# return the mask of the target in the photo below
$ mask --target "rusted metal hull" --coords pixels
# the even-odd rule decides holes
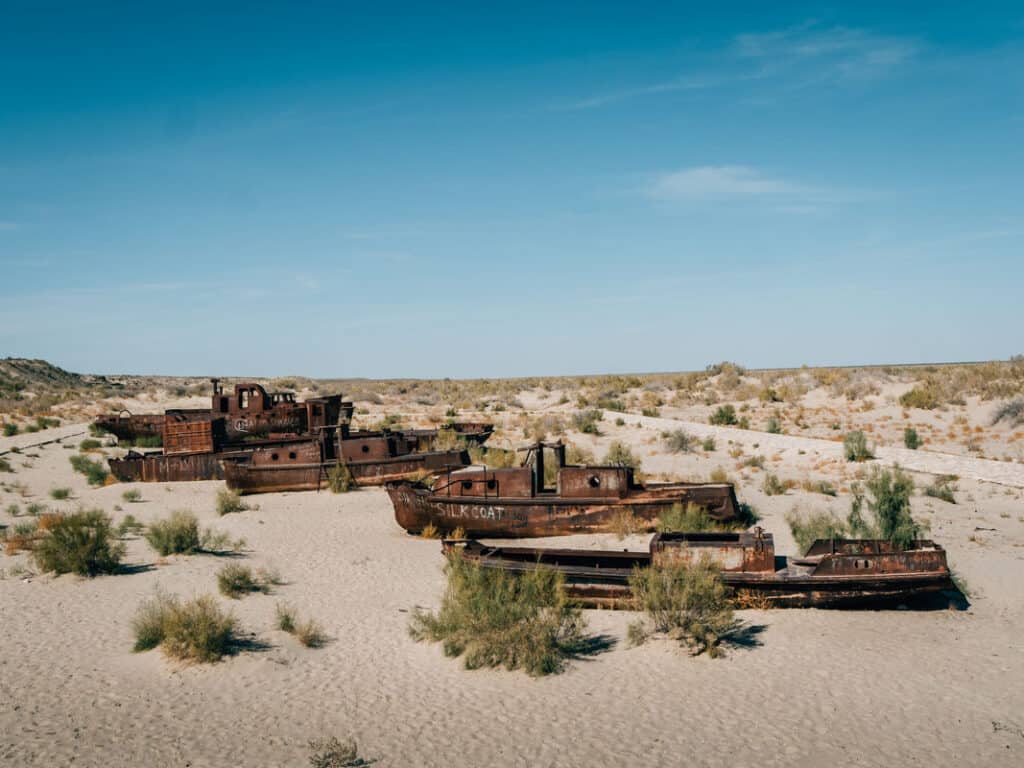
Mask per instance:
[[[564,498],[553,492],[542,492],[523,498],[492,496],[459,496],[443,495],[409,482],[388,483],[387,490],[394,507],[396,522],[409,533],[418,533],[430,524],[445,534],[460,528],[470,537],[504,538],[539,537],[612,531],[623,514],[631,514],[644,530],[654,530],[658,518],[676,504],[692,502],[714,511],[717,519],[728,520],[737,518],[738,506],[732,486],[724,484],[689,484],[679,483],[656,485],[633,491],[624,497],[587,498],[583,497]]]
[[[930,542],[919,542],[919,548],[906,551],[825,553],[811,558],[775,558],[772,549],[765,550],[775,563],[760,570],[757,561],[723,566],[721,575],[739,605],[751,607],[856,607],[908,602],[953,588],[944,550]],[[596,607],[635,608],[628,579],[636,568],[645,568],[662,557],[667,550],[655,537],[650,552],[635,552],[499,547],[485,545],[475,541],[445,544],[446,550],[457,546],[463,557],[489,567],[520,573],[546,567],[564,574],[568,593],[583,604]],[[687,542],[685,553],[692,556],[706,550],[700,543]],[[722,549],[711,556],[718,561]]]
[[[229,488],[243,494],[295,491],[319,490],[326,487],[328,473],[336,461],[272,465],[258,465],[246,460],[223,462],[223,476]],[[347,466],[357,485],[380,485],[388,482],[416,476],[424,472],[438,472],[467,465],[470,460],[463,450],[407,454],[402,456],[382,458],[361,462],[347,462]]]
[[[133,453],[124,458],[108,460],[110,471],[120,482],[167,482],[223,479],[221,468],[221,460],[225,458],[225,454],[208,453],[167,455],[160,453],[137,454]]]

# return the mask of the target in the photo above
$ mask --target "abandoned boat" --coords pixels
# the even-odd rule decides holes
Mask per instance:
[[[675,505],[692,503],[702,507],[711,518],[723,522],[738,520],[741,511],[731,483],[665,483],[644,485],[636,482],[632,469],[624,466],[566,466],[564,444],[538,443],[528,448],[524,467],[497,469],[475,467],[446,473],[435,478],[430,486],[410,481],[389,482],[387,488],[399,526],[414,534],[431,525],[444,534],[460,528],[469,536],[492,537],[534,537],[610,531],[622,514],[630,514],[641,527],[653,531],[659,516]],[[545,487],[544,448],[554,452],[557,477],[554,489]]]
[[[544,567],[563,573],[568,593],[583,604],[601,607],[632,607],[629,578],[634,569],[667,561],[690,560],[705,554],[720,565],[723,582],[734,590],[734,596],[741,605],[787,607],[834,607],[904,603],[927,594],[954,589],[944,549],[930,540],[919,540],[903,550],[884,540],[818,539],[803,557],[776,557],[772,535],[757,528],[753,532],[723,533],[660,533],[653,535],[648,552],[490,546],[474,540],[445,541],[444,551],[458,551],[462,557],[486,566],[518,573]]]
[[[425,434],[409,436],[400,431],[349,431],[346,424],[322,429],[318,439],[282,446],[261,447],[241,457],[225,457],[222,463],[223,475],[228,488],[243,494],[288,491],[318,490],[327,487],[329,474],[334,467],[344,464],[357,485],[374,485],[427,473],[443,472],[470,464],[468,453],[462,449],[435,451],[422,449],[429,446]]]
[[[218,378],[211,380],[213,387],[210,407],[206,409],[171,409],[162,414],[133,414],[126,410],[101,416],[93,422],[97,428],[115,435],[119,440],[132,441],[161,438],[169,416],[176,423],[198,422],[223,418],[226,439],[231,440],[292,436],[307,434],[319,424],[333,424],[351,419],[354,409],[353,402],[343,401],[340,394],[297,401],[294,392],[269,392],[261,385],[251,382],[236,384],[232,396],[225,393]]]

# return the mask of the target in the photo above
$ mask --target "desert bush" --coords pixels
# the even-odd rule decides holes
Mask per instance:
[[[729,403],[724,405],[719,406],[709,419],[709,423],[713,425],[735,425],[737,422],[735,407]]]
[[[856,462],[862,462],[874,458],[873,453],[869,447],[864,432],[859,430],[855,430],[846,434],[844,438],[844,454],[847,461]]]
[[[828,481],[823,480],[819,481],[812,481],[808,479],[800,483],[804,491],[818,493],[833,497],[837,496],[837,491],[834,485]]]
[[[721,655],[721,643],[737,627],[729,600],[729,591],[721,578],[720,567],[706,553],[697,558],[688,563],[682,560],[666,561],[635,569],[629,581],[632,592],[646,616],[630,626],[629,636],[634,645],[643,642],[652,632],[664,634],[688,646],[693,654],[707,652],[710,657]]]
[[[13,517],[17,517],[21,515],[21,508],[16,502],[12,502],[6,507],[5,511],[8,516]]]
[[[91,485],[103,485],[108,479],[109,473],[101,461],[94,461],[81,454],[77,454],[69,457],[69,461],[75,471],[83,474]]]
[[[855,493],[848,521],[852,535],[862,537],[875,537],[889,540],[897,547],[907,548],[921,534],[921,526],[912,519],[910,500],[914,487],[913,479],[896,466],[889,470],[876,466],[864,484],[868,492],[867,505],[873,519],[865,522],[861,514],[862,495]]]
[[[142,495],[140,491],[136,489],[131,489],[123,492],[121,496],[123,501],[130,503],[137,503],[142,501]]]
[[[6,458],[0,457],[0,472],[14,472],[10,463]]]
[[[432,523],[427,523],[421,530],[419,534],[420,537],[426,539],[437,539],[441,538],[441,531]]]
[[[102,510],[92,509],[58,516],[46,521],[45,532],[35,543],[33,554],[37,564],[41,570],[60,574],[69,572],[91,577],[99,574],[116,572],[124,555],[124,544],[118,543],[109,518]]]
[[[703,438],[701,446],[704,451],[710,452],[716,450],[716,443],[714,438],[710,436]]]
[[[457,553],[450,553],[445,566],[447,587],[438,613],[416,612],[408,630],[416,641],[442,642],[445,655],[462,658],[467,669],[502,665],[511,670],[522,668],[530,675],[541,675],[559,671],[567,660],[579,650],[584,642],[585,623],[580,610],[569,603],[561,574],[542,567],[516,576],[499,569],[486,568],[465,560]]]
[[[764,479],[762,487],[763,492],[768,496],[783,495],[788,489],[787,485],[776,475],[772,473],[767,473]]]
[[[38,521],[34,519],[24,522],[20,522],[6,529],[4,547],[5,554],[12,555],[22,551],[31,551],[40,535],[38,528]]]
[[[1013,426],[1019,426],[1024,424],[1024,399],[1016,399],[1005,403],[996,409],[992,421],[993,426],[1005,420]]]
[[[613,441],[610,446],[601,463],[607,466],[617,466],[630,467],[635,470],[639,471],[641,467],[641,459],[631,451],[629,447],[618,441]]]
[[[849,531],[846,522],[829,512],[816,510],[808,513],[801,513],[795,506],[786,516],[786,521],[802,555],[817,539],[828,539],[845,538],[849,536]]]
[[[293,607],[285,603],[278,603],[276,606],[276,626],[281,630],[290,633],[294,632],[298,621],[296,611]]]
[[[293,633],[298,641],[304,646],[310,648],[320,648],[327,642],[327,638],[320,624],[314,620],[309,619],[296,625]]]
[[[699,532],[704,531],[727,530],[725,526],[709,516],[705,508],[692,502],[688,502],[685,506],[680,503],[673,504],[672,507],[659,515],[656,528],[660,532]]]
[[[50,495],[53,500],[67,500],[70,496],[71,492],[69,488],[61,487],[50,489]]]
[[[359,768],[373,764],[373,760],[366,760],[359,756],[356,742],[352,739],[346,739],[342,741],[333,736],[328,738],[310,740],[309,745],[310,753],[309,762],[312,768]]]
[[[478,446],[472,446],[469,451],[472,464],[483,465],[493,469],[502,468],[515,467],[519,465],[519,460],[516,451],[503,449],[494,447]]]
[[[677,453],[687,453],[693,450],[694,438],[688,433],[681,429],[670,432],[665,439],[665,446],[670,452]]]
[[[141,604],[132,620],[132,628],[135,639],[133,651],[138,652],[152,649],[158,646],[163,642],[165,635],[165,624],[168,616],[178,604],[177,599],[159,590],[152,597]]]
[[[255,577],[249,567],[234,563],[229,563],[220,569],[217,574],[218,590],[224,595],[233,599],[238,599],[242,596],[254,592],[268,592],[269,584]]]
[[[899,401],[902,406],[906,408],[916,408],[928,410],[937,408],[941,402],[941,393],[932,387],[928,386],[917,386],[900,396]]]
[[[14,436],[19,433],[19,429],[18,425],[12,422],[6,422],[3,426],[3,435],[7,437]]]
[[[915,428],[911,427],[905,428],[903,438],[905,447],[912,450],[918,449],[923,444]]]
[[[935,478],[931,484],[924,489],[924,494],[927,496],[937,498],[952,504],[956,503],[955,493],[958,489],[954,482],[956,477],[948,475],[942,475]]]
[[[643,529],[641,522],[631,510],[624,509],[618,511],[613,515],[609,525],[610,531],[616,535],[620,540],[626,537],[637,533]]]
[[[598,409],[585,409],[574,413],[571,419],[574,428],[582,433],[596,435],[600,435],[599,425],[603,417],[602,411]]]
[[[242,499],[239,493],[225,488],[218,491],[216,499],[216,511],[219,516],[248,510],[250,508]]]
[[[160,645],[169,657],[184,661],[214,662],[219,660],[230,651],[236,640],[236,619],[219,608],[212,596],[206,595],[183,602],[174,597],[158,594],[154,599],[142,605],[133,622],[133,629],[135,633],[135,650],[140,652]]]
[[[199,551],[201,544],[200,532],[196,516],[190,512],[180,510],[172,512],[169,517],[151,524],[146,532],[145,537],[151,546],[162,556],[167,556],[173,554],[190,554]]]
[[[714,483],[733,483],[732,479],[724,468],[719,466],[712,470],[709,476],[709,482]]]
[[[132,515],[128,513],[119,524],[116,530],[118,536],[123,538],[127,535],[140,533],[146,527]]]
[[[102,444],[99,440],[91,438],[85,438],[79,444],[78,449],[82,452],[86,452],[99,450],[102,446]]]
[[[781,425],[778,419],[772,416],[767,422],[765,427],[765,431],[769,433],[775,434],[779,434],[782,432]]]
[[[345,493],[355,487],[355,481],[346,463],[342,461],[338,461],[328,472],[327,477],[328,488],[334,493]]]
[[[746,458],[741,464],[745,467],[764,469],[765,457],[762,455],[755,455]]]

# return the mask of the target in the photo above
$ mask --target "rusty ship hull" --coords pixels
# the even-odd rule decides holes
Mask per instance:
[[[691,558],[705,552],[721,566],[721,577],[740,605],[772,607],[811,607],[832,608],[902,604],[954,589],[944,549],[929,541],[918,541],[908,550],[897,550],[886,542],[870,540],[818,540],[803,558],[776,557],[770,533],[695,533],[687,534],[656,534],[648,552],[637,552],[490,546],[473,540],[445,543],[445,548],[484,566],[521,574],[543,566],[563,574],[569,595],[589,606],[635,608],[628,580],[633,571],[667,559]]]
[[[541,491],[526,497],[491,495],[446,495],[407,481],[388,483],[387,490],[394,508],[396,523],[411,533],[417,533],[431,525],[444,533],[462,529],[468,537],[514,538],[609,532],[615,528],[622,515],[630,513],[643,530],[653,530],[659,517],[677,504],[694,503],[708,510],[713,517],[725,521],[736,519],[739,507],[732,486],[727,484],[694,484],[678,483],[655,485],[632,491],[621,497],[579,496],[565,497],[549,491]]]
[[[295,491],[317,491],[328,486],[328,473],[338,462],[326,461],[267,464],[255,463],[248,457],[241,460],[226,460],[222,462],[222,473],[228,488],[243,494]],[[468,464],[469,458],[465,451],[445,451],[423,452],[345,463],[357,485],[379,485],[428,472],[439,472]]]

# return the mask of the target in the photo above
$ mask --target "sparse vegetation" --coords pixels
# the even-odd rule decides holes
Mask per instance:
[[[55,500],[67,500],[71,494],[71,489],[64,487],[57,487],[50,490],[50,497]]]
[[[903,438],[905,447],[912,450],[917,450],[922,445],[922,441],[919,436],[915,428],[911,427],[904,428]]]
[[[101,461],[94,461],[81,454],[69,456],[69,461],[75,471],[84,475],[90,484],[96,486],[105,484],[110,476],[108,471]]]
[[[290,633],[294,633],[297,622],[297,616],[295,608],[285,603],[278,603],[276,606],[276,626],[281,630]]]
[[[418,641],[442,642],[445,655],[462,658],[467,669],[501,666],[511,670],[521,668],[532,676],[556,672],[563,668],[565,661],[581,649],[584,642],[585,623],[580,610],[568,603],[562,575],[542,567],[516,576],[499,569],[486,568],[465,560],[457,553],[450,553],[445,568],[448,585],[438,613],[416,612],[410,624],[410,635]]]
[[[702,449],[707,452],[716,451],[716,444],[715,439],[711,436],[709,436],[704,438],[701,444]]]
[[[175,597],[159,593],[141,605],[132,623],[135,638],[134,651],[144,651],[161,645],[167,655],[178,660],[206,663],[217,661],[230,652],[236,640],[236,619],[221,610],[212,596],[206,595],[182,602]]]
[[[252,592],[265,592],[269,591],[270,584],[254,576],[251,568],[235,563],[229,563],[221,568],[217,575],[218,588],[222,594],[233,599],[237,599]]]
[[[848,536],[848,528],[845,521],[826,511],[818,510],[803,514],[795,507],[786,515],[786,521],[802,555],[817,539],[827,539],[844,538]]]
[[[954,483],[956,477],[948,475],[942,475],[935,478],[931,484],[925,487],[923,492],[927,496],[937,498],[952,504],[956,504],[955,492],[959,489]]]
[[[704,507],[688,502],[685,506],[680,503],[673,504],[671,508],[660,515],[657,522],[657,530],[664,533],[669,532],[695,532],[721,530],[726,530],[726,526],[711,518]]]
[[[419,534],[420,537],[426,539],[437,539],[441,538],[441,531],[432,523],[427,523],[421,530]]]
[[[216,499],[216,511],[219,516],[245,511],[251,508],[242,500],[239,493],[225,488],[218,491]]]
[[[6,437],[16,436],[19,432],[19,428],[17,424],[12,422],[6,422],[3,426],[3,435]]]
[[[694,654],[705,652],[712,657],[721,655],[721,642],[737,628],[732,607],[729,602],[729,591],[721,578],[720,567],[706,553],[688,562],[681,559],[653,563],[649,568],[636,568],[630,578],[630,587],[639,605],[646,615],[629,627],[629,638],[633,644],[641,644],[653,633],[663,634],[684,644]]]
[[[643,529],[641,523],[631,510],[623,509],[614,514],[610,523],[610,531],[616,535],[620,540],[628,536],[635,534]]]
[[[138,534],[144,530],[145,526],[132,515],[128,514],[121,521],[116,530],[119,538],[123,538],[130,534]]]
[[[93,438],[85,438],[78,444],[79,451],[84,452],[97,451],[102,447],[102,443],[98,440]]]
[[[311,648],[319,648],[326,644],[328,639],[320,624],[312,619],[300,622],[297,612],[293,606],[285,603],[277,603],[276,608],[276,625],[278,629],[293,635],[303,646]]]
[[[899,401],[902,406],[906,408],[915,408],[929,410],[937,408],[941,403],[941,394],[935,388],[928,386],[917,386],[900,396]]]
[[[772,473],[766,473],[762,487],[763,492],[769,496],[781,495],[785,494],[788,489],[787,485],[776,475]]]
[[[630,467],[636,470],[640,470],[641,466],[641,459],[633,453],[629,447],[618,441],[613,441],[610,446],[601,463],[608,466],[617,466]]]
[[[992,425],[995,425],[1005,420],[1013,426],[1017,426],[1024,425],[1024,397],[1007,402],[997,408],[993,416]]]
[[[355,485],[355,481],[346,463],[342,461],[338,461],[328,472],[327,477],[328,488],[334,493],[345,493],[351,490]]]
[[[104,573],[116,573],[124,554],[124,545],[118,542],[109,518],[101,509],[81,510],[71,514],[47,516],[44,524],[39,525],[43,532],[36,541],[33,550],[35,561],[41,570],[58,574],[71,573],[91,577]]]
[[[187,510],[173,511],[169,517],[151,524],[145,534],[145,538],[161,556],[176,554],[190,554],[204,552],[213,554],[228,551],[238,551],[245,545],[243,540],[232,540],[228,534],[207,529],[200,532],[196,516]]]
[[[733,425],[737,424],[737,418],[735,408],[732,404],[726,404],[718,407],[709,419],[709,423],[713,425]]]
[[[122,500],[128,503],[138,503],[142,501],[142,493],[137,489],[130,489],[123,492],[121,496]]]
[[[847,461],[854,462],[862,462],[874,458],[873,451],[868,447],[867,439],[864,432],[859,430],[849,432],[845,435],[843,443],[844,447],[844,454]]]
[[[665,448],[672,453],[687,453],[693,450],[694,438],[684,430],[679,429],[668,433],[664,438]]]
[[[765,427],[765,431],[772,434],[780,434],[782,431],[781,425],[779,421],[776,417],[771,417],[767,422]]]
[[[333,736],[328,738],[311,740],[308,745],[311,752],[309,761],[312,768],[359,768],[370,765],[373,761],[368,761],[359,756],[356,742],[352,739],[346,739],[342,741]]]
[[[585,434],[600,435],[599,425],[603,418],[603,412],[599,409],[594,408],[577,411],[572,416],[572,424],[575,429]]]

